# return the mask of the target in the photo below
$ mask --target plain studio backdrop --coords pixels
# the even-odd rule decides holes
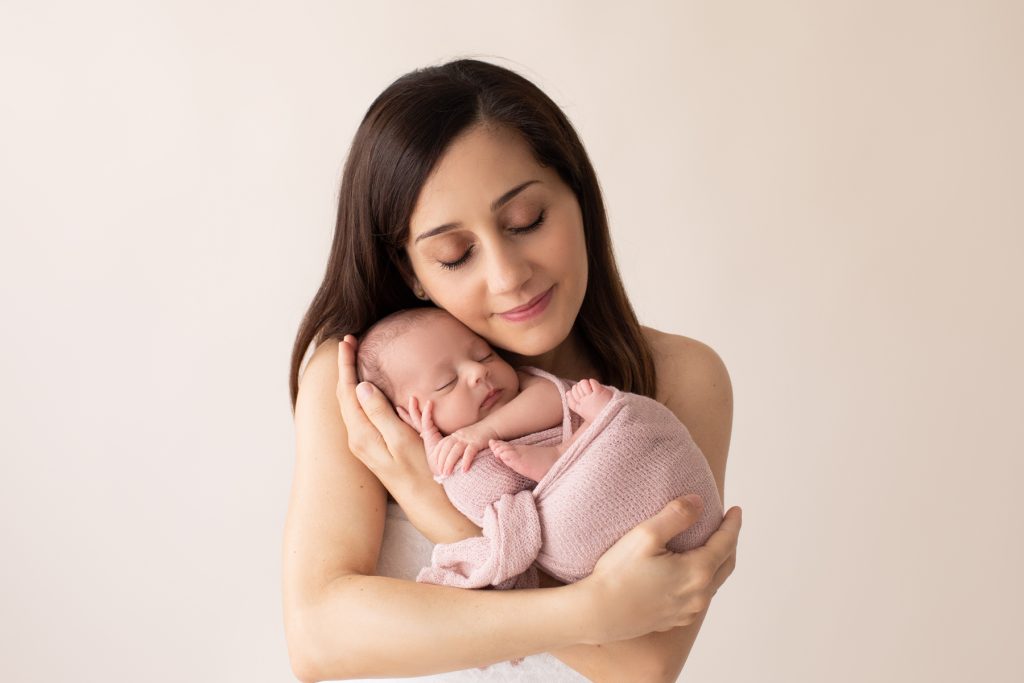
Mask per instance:
[[[1021,520],[1024,248],[1024,12],[1019,2],[521,2],[498,5],[475,2],[0,2],[0,6],[0,274],[3,336],[0,436],[0,679],[14,681],[291,681],[281,615],[281,541],[294,457],[294,433],[287,391],[288,360],[297,326],[322,276],[333,228],[341,169],[352,137],[371,100],[397,76],[418,67],[469,55],[511,67],[538,83],[567,113],[592,156],[607,202],[616,255],[641,322],[708,343],[725,359],[735,390],[735,418],[725,502],[745,508],[737,568],[714,601],[682,678],[699,682],[1024,681]]]

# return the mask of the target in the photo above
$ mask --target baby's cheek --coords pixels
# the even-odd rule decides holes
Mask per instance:
[[[435,403],[433,414],[433,420],[435,425],[443,435],[448,435],[458,428],[452,426],[455,421],[451,413],[450,407],[445,400],[440,403]]]

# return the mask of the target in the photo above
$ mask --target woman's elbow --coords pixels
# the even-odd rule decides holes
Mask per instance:
[[[287,618],[285,630],[287,649],[290,664],[294,677],[303,683],[314,683],[320,680],[314,658],[311,655],[312,647],[305,635],[306,630],[299,622],[297,617]]]
[[[303,683],[315,683],[321,680],[308,666],[305,660],[300,660],[294,657],[290,657],[290,661],[293,674],[297,680]]]
[[[632,675],[637,676],[631,680],[640,681],[647,683],[675,683],[678,679],[682,666],[677,663],[675,658],[667,658],[663,656],[651,657],[639,671],[634,671]]]
[[[320,656],[316,638],[316,627],[311,624],[309,618],[292,615],[286,617],[285,631],[289,661],[293,674],[297,680],[303,683],[313,683],[326,680],[343,680],[350,677],[346,672],[337,670],[337,656],[333,660],[330,672],[324,665],[325,659]]]

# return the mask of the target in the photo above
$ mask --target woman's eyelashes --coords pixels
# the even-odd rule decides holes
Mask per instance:
[[[509,228],[509,232],[515,235],[527,234],[536,230],[543,224],[546,216],[546,211],[542,210],[536,220],[528,226]],[[449,262],[438,260],[438,264],[443,268],[447,270],[454,270],[460,267],[469,260],[475,245],[471,245],[458,260]]]

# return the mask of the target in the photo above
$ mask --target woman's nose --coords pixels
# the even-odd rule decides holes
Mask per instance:
[[[517,291],[528,281],[532,274],[532,270],[529,263],[514,245],[500,244],[493,249],[490,261],[488,265],[487,280],[488,288],[492,294],[504,294]]]

